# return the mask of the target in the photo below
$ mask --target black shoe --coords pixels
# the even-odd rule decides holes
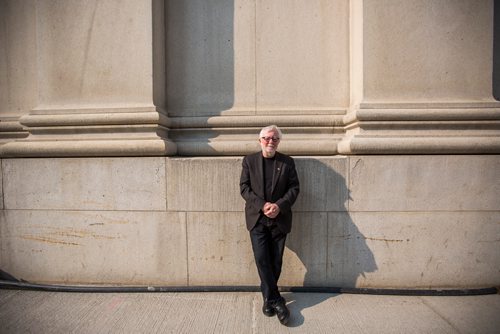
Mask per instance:
[[[290,317],[290,313],[287,307],[286,306],[285,301],[282,297],[281,299],[273,303],[272,305],[277,315],[278,319],[282,325],[286,325]]]
[[[274,308],[269,301],[264,301],[264,303],[262,309],[263,314],[269,317],[271,317],[275,315],[276,313]]]

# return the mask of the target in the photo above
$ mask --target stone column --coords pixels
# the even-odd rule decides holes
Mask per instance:
[[[342,154],[485,153],[500,152],[500,104],[493,98],[492,85],[493,51],[493,1],[476,1],[472,0],[448,1],[419,0],[415,1],[367,0],[351,2],[351,80],[351,111],[344,119],[346,134],[338,149]]]
[[[0,144],[20,138],[28,137],[28,132],[24,130],[18,119],[23,115],[27,113],[36,106],[37,86],[35,60],[36,56],[35,21],[36,14],[34,1],[0,1]]]
[[[2,50],[5,61],[1,68],[2,86],[5,81],[9,91],[2,93],[1,108],[2,118],[12,114],[20,117],[19,122],[30,135],[25,139],[11,140],[0,147],[0,154],[5,157],[24,156],[81,156],[154,155],[175,154],[176,145],[167,139],[169,122],[165,110],[164,1],[80,1],[42,0],[29,2],[6,1],[1,3],[9,10],[2,12],[4,28],[1,35],[7,47]]]

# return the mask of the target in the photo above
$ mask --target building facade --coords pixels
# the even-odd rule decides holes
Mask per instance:
[[[296,159],[302,190],[294,209],[294,227],[288,240],[281,283],[285,285],[418,288],[499,286],[500,282],[500,106],[498,99],[498,21],[493,0],[209,0],[87,0],[1,0],[0,7],[0,143],[1,171],[0,270],[20,280],[43,283],[155,285],[258,285],[238,184],[243,155],[259,150],[258,131],[268,124],[278,124],[285,134],[279,149]]]

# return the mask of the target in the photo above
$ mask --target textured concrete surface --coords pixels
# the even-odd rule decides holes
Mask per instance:
[[[240,212],[194,212],[188,214],[187,220],[188,244],[188,261],[189,283],[193,285],[257,285],[259,281],[252,251],[250,239],[244,221],[244,214]]]
[[[376,270],[362,270],[363,274],[358,276],[357,283],[365,286],[376,281],[385,286],[396,286],[402,282],[409,286],[425,288],[429,286],[439,286],[443,287],[462,286],[471,287],[497,285],[500,272],[500,240],[500,213],[487,211],[459,211],[457,212],[354,212],[349,215],[350,221],[346,221],[346,232],[343,238],[338,238],[343,245],[334,246],[339,259],[345,259],[343,270],[336,269],[337,272],[351,273],[368,265],[364,257],[370,255]]]
[[[271,1],[257,0],[256,5],[256,74],[257,86],[256,107],[259,114],[280,111],[284,113],[315,114],[317,110],[332,109],[336,107],[346,107],[349,102],[349,41],[348,37],[349,25],[349,10],[348,1],[343,0],[327,1],[323,0],[305,1],[295,1],[291,6],[287,0]]]
[[[432,1],[428,0],[402,0],[393,5],[392,0],[294,0],[291,6],[287,0],[221,0],[210,2],[199,0],[144,1],[118,0],[80,2],[45,0],[31,1],[3,0],[0,4],[0,140],[0,157],[136,156],[212,156],[249,154],[256,146],[256,140],[247,136],[270,123],[280,124],[291,137],[280,146],[283,151],[295,155],[368,154],[487,154],[500,152],[499,117],[500,103],[492,97],[493,35],[493,0]],[[102,120],[102,116],[139,113],[145,107],[166,117],[160,122],[150,122],[146,116],[124,123],[109,122],[101,126],[92,125]],[[371,121],[361,122],[355,115],[368,104],[374,109],[392,109],[397,117],[373,117]],[[421,116],[433,109],[455,117],[430,120]],[[221,117],[240,119],[231,125],[218,126],[212,121]],[[178,119],[197,118],[198,126],[186,126],[185,120],[170,122],[166,116]],[[496,115],[485,123],[479,109],[488,109]],[[398,120],[399,115],[408,112],[419,120]],[[73,124],[76,115],[84,116],[86,122]],[[464,109],[468,119],[456,115],[456,109]],[[241,117],[253,116],[251,123]]]
[[[421,297],[335,294],[285,293],[292,319],[287,327],[280,325],[276,317],[268,318],[261,313],[261,298],[259,293],[61,293],[32,291],[0,290],[0,321],[3,333],[178,333],[387,333],[461,333],[488,334],[497,333],[500,326],[500,295],[469,296],[463,297]]]
[[[493,29],[493,0],[482,1],[480,7],[478,1],[470,0],[456,2],[452,5],[446,1],[419,0],[415,1],[405,1],[396,6],[389,0],[363,0],[364,88],[364,98],[369,101],[427,101],[480,100],[491,99],[491,82],[492,50],[491,45]]]
[[[233,211],[243,211],[244,201],[239,193],[239,180],[241,173],[241,168],[242,158],[232,157],[228,158],[170,158],[166,159],[166,170],[167,208],[171,211],[220,211],[224,212]]]
[[[350,191],[349,211],[476,211],[499,210],[500,179],[497,174],[500,169],[500,160],[498,155],[419,155],[408,155],[404,156],[358,156],[349,158],[349,180],[348,187]]]
[[[158,157],[144,157],[140,158],[89,158],[37,159],[11,159],[3,160],[4,190],[4,209],[83,210],[144,210],[153,211],[166,209],[165,159]]]
[[[81,284],[192,285],[257,285],[258,281],[248,234],[244,221],[244,202],[238,191],[242,157],[208,157],[186,158],[150,157],[146,158],[116,158],[2,159],[2,171],[4,208],[0,215],[0,269],[21,280]],[[294,209],[294,222],[292,232],[287,239],[281,283],[285,285],[398,288],[459,287],[478,287],[500,285],[500,230],[498,204],[500,181],[496,173],[500,167],[500,156],[463,155],[459,156],[413,156],[297,157],[296,162],[302,190]]]
[[[102,4],[95,2],[91,4],[43,1],[35,3],[37,19],[36,24],[37,42],[40,43],[36,50],[38,75],[39,82],[45,81],[51,84],[38,86],[38,103],[45,106],[78,105],[94,105],[137,103],[147,103],[151,102],[153,68],[152,63],[152,2],[129,2],[125,5],[119,1],[112,0]],[[78,14],[77,18],[73,19],[65,13],[75,10]],[[119,31],[120,38],[115,37]],[[118,10],[120,15],[114,15]],[[61,52],[54,52],[57,48]],[[128,71],[122,71],[125,67]]]
[[[70,211],[48,210],[6,210],[0,218],[0,269],[29,281],[62,282],[77,284],[83,282],[111,284],[118,284],[122,282],[134,282],[134,284],[187,284],[186,243],[186,229],[185,214],[176,212],[134,211]]]

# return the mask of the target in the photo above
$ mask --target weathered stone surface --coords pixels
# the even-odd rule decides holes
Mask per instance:
[[[0,117],[5,117],[20,116],[30,111],[37,104],[37,80],[36,55],[37,50],[36,35],[36,9],[33,1],[25,1],[5,0],[0,3],[0,22],[2,22],[2,29],[0,29],[0,56],[1,60],[0,65]]]
[[[123,105],[128,102],[136,104],[151,102],[153,89],[152,2],[130,2],[124,3],[114,0],[98,3],[40,1],[36,2],[36,24],[37,40],[36,61],[39,81],[38,94],[38,104],[43,105],[103,105],[116,104]],[[68,13],[78,13],[78,15],[68,15]]]
[[[287,113],[306,114],[328,113],[332,109],[349,106],[349,2],[344,0],[336,1],[315,0],[311,1],[295,1],[292,6],[287,0],[266,1],[258,0],[256,4],[257,21],[256,30],[256,50],[257,110],[259,114]]]
[[[280,285],[297,286],[324,286],[327,282],[327,259],[329,246],[328,233],[328,214],[324,212],[295,212],[291,233],[287,237],[282,274],[280,280]]]
[[[28,140],[12,141],[0,146],[0,156],[9,158],[26,157],[104,157],[152,156],[173,155],[176,151],[176,145],[168,140],[156,137],[152,138],[146,138],[124,139],[123,137],[118,139],[112,138],[93,140],[77,140],[77,137],[70,136],[51,141],[34,141]],[[148,132],[148,125],[142,129]],[[158,126],[151,126],[149,130]],[[74,132],[78,132],[77,128]]]
[[[0,221],[0,266],[2,270],[17,278],[33,282],[45,282],[75,284],[114,284],[145,285],[149,284],[164,285],[187,285],[186,238],[185,213],[113,211],[71,211],[5,210]]]
[[[378,269],[372,250],[368,247],[364,238],[348,212],[328,213],[328,248],[326,249],[327,255],[326,280],[324,284],[330,286],[353,287],[359,286],[357,282],[360,277],[364,277],[367,273],[376,272]]]
[[[242,211],[244,207],[244,200],[240,197],[239,186],[242,158],[226,157],[228,158],[167,158],[167,200],[168,210],[179,211]],[[296,162],[297,170],[301,184],[301,191],[297,201],[293,208],[296,211],[342,211],[346,210],[348,192],[346,185],[347,159],[343,157],[297,157]]]
[[[4,209],[4,197],[3,180],[3,164],[1,160],[0,161],[0,209]]]
[[[207,6],[205,0],[197,1],[167,1],[166,21],[167,97],[169,115],[175,116],[228,115],[248,115],[255,114],[256,66],[255,56],[256,20],[255,1],[241,0],[226,0],[214,2]]]
[[[86,159],[82,158],[44,159],[2,159],[3,167],[5,209],[42,209],[97,210],[165,210],[166,206],[165,163],[165,158],[147,158],[106,158]]]
[[[245,225],[243,212],[193,212],[187,214],[188,269],[190,285],[258,285],[259,281],[252,250],[249,234]]]
[[[500,228],[498,221],[500,217],[498,212],[356,212],[349,213],[329,214],[329,227],[336,222],[343,225],[343,233],[339,226],[329,230],[329,280],[333,285],[367,287],[413,287],[417,288],[494,286],[500,279],[500,255],[498,257]]]
[[[254,131],[257,123],[275,123],[291,134],[280,149],[292,155],[379,154],[490,154],[500,152],[498,104],[492,95],[493,31],[493,1],[465,1],[435,4],[428,0],[403,2],[395,6],[387,6],[388,1],[301,0],[289,5],[287,1],[227,0],[207,4],[203,1],[151,1],[140,3],[111,0],[101,3],[25,1],[4,0],[1,5],[0,59],[0,157],[165,156],[239,156],[254,151],[256,142],[245,137]],[[166,120],[152,123],[144,118],[123,122],[144,108],[151,108]],[[213,118],[208,126],[195,122],[175,121],[170,127],[166,115],[181,119]],[[362,111],[366,108],[396,109],[396,116],[373,111],[374,117],[366,117],[371,111]],[[488,119],[472,105],[492,110]],[[110,123],[100,123],[110,114],[114,114]],[[455,111],[464,108],[465,119]],[[229,119],[212,122],[220,117]]]
[[[492,65],[493,1],[484,1],[480,4],[473,0],[454,2],[437,2],[430,0],[406,1],[396,6],[390,1],[369,0],[363,1],[364,93],[366,101],[442,101],[447,102],[457,100],[467,101],[493,100],[491,85]]]
[[[295,160],[301,187],[301,191],[293,210],[298,211],[325,212],[326,211],[345,211],[347,208],[348,192],[347,185],[347,169],[348,159],[345,157],[296,157]]]
[[[424,156],[364,156],[350,157],[349,178],[350,199],[349,206],[349,211],[431,211],[498,210],[499,206],[500,182],[498,175],[500,168],[500,156],[490,155],[437,156],[428,155]]]
[[[288,284],[398,287],[499,284],[497,252],[497,227],[493,222],[499,211],[500,185],[500,149],[500,103],[492,97],[492,65],[496,55],[493,46],[493,0],[430,1],[426,0],[387,1],[307,0],[131,1],[103,1],[4,0],[0,2],[0,150],[2,159],[0,182],[2,261],[29,278],[73,279],[90,283],[99,273],[76,265],[81,262],[104,271],[103,280],[124,284],[151,281],[169,284],[238,284],[258,282],[251,252],[243,253],[237,242],[248,243],[242,215],[244,203],[238,190],[242,155],[258,150],[257,133],[262,126],[277,123],[286,134],[279,150],[295,156],[302,190],[295,207],[295,224],[285,256],[283,282]],[[148,222],[147,236],[153,235],[154,225],[168,236],[165,257],[184,261],[172,277],[151,271],[151,262],[140,258],[143,246],[149,254],[162,247],[151,245],[130,222]],[[98,225],[86,226],[85,215],[119,217],[129,225],[118,225],[105,231],[133,239],[128,255],[122,239],[95,239],[87,252],[77,252],[78,243],[99,235]],[[170,227],[171,216],[189,216],[191,224],[179,232],[180,226]],[[15,231],[35,238],[19,239]],[[175,154],[194,158],[164,158]],[[52,273],[53,258],[60,273]],[[187,278],[188,264],[193,277]]]
[[[244,201],[239,192],[239,181],[241,173],[241,166],[242,158],[166,158],[166,174],[167,204],[168,210],[175,211],[242,211],[244,207]]]
[[[2,160],[5,209],[1,224],[2,266],[27,279],[61,282],[96,282],[97,273],[103,270],[102,282],[128,284],[154,282],[165,284],[220,285],[250,285],[259,284],[248,233],[244,224],[243,200],[239,194],[238,180],[241,169],[241,157],[224,158],[36,159]],[[494,285],[499,281],[498,234],[496,198],[499,192],[496,175],[498,156],[360,156],[356,157],[296,157],[302,191],[295,206],[293,230],[287,239],[281,285],[400,287],[458,287]],[[176,266],[173,275],[168,269],[152,271],[157,259],[176,259],[164,264]],[[162,238],[163,246],[151,245],[152,235]],[[115,259],[128,252],[134,256],[130,262]],[[52,261],[60,267],[57,273],[51,273]],[[68,260],[69,256],[79,261],[80,267]],[[107,224],[114,219],[124,224]],[[128,251],[122,238],[127,238]]]

